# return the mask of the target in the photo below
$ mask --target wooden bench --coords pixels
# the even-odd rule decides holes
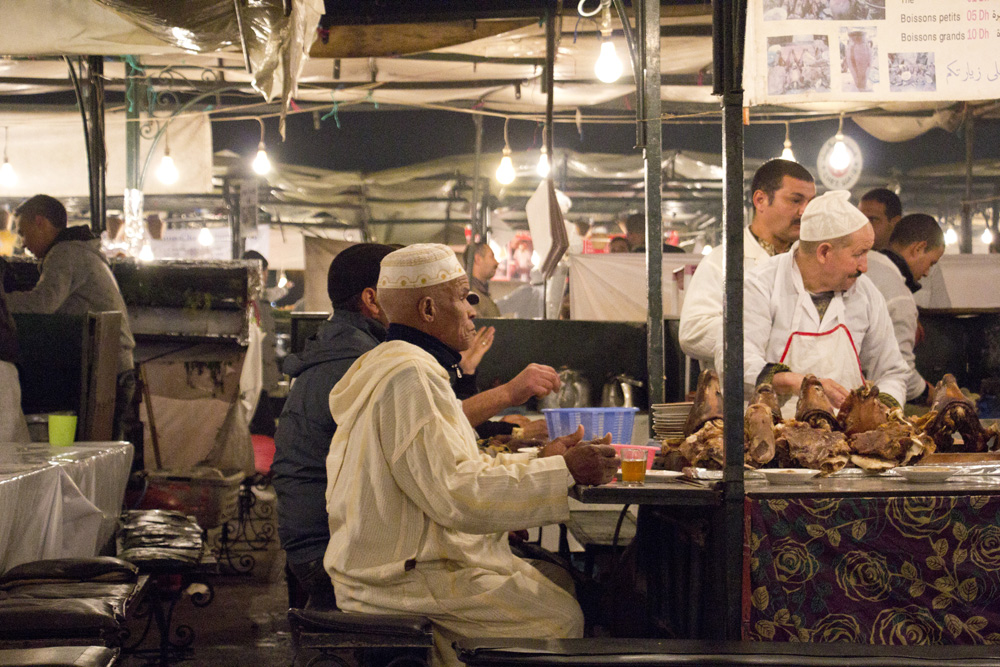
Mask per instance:
[[[501,639],[471,639],[459,640],[454,645],[459,660],[471,667],[505,667],[515,665],[538,667],[592,667],[601,666],[612,667],[640,665],[646,667],[671,667],[681,665],[697,665],[717,667],[764,665],[771,667],[918,667],[922,666],[967,667],[1000,667],[1000,653],[994,645],[881,646],[844,643],[779,643],[685,640],[617,639],[594,638],[559,640]]]

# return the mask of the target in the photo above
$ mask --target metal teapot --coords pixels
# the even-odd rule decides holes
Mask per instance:
[[[601,403],[602,407],[635,407],[633,393],[633,388],[642,387],[643,383],[630,377],[626,374],[620,374],[610,379],[604,386],[602,390],[602,398]]]
[[[558,392],[553,392],[538,400],[540,409],[559,408],[568,408],[591,407],[591,384],[578,370],[564,368],[559,371],[561,386]]]

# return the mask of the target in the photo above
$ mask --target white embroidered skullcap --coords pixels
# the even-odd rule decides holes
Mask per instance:
[[[801,216],[800,241],[826,241],[848,235],[860,229],[870,222],[868,218],[857,208],[850,203],[850,192],[846,190],[833,190],[812,199]]]
[[[381,260],[378,289],[410,289],[427,287],[447,282],[463,276],[465,272],[454,252],[447,246],[440,244],[414,244],[388,254]]]

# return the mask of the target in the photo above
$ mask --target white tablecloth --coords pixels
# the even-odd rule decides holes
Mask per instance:
[[[111,538],[120,512],[133,454],[132,445],[126,442],[77,443],[67,447],[53,447],[46,443],[0,443],[0,574],[21,563],[40,559],[94,556]]]

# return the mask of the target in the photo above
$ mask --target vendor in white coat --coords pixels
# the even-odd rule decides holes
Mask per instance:
[[[923,405],[929,404],[934,388],[924,379],[916,368],[914,351],[918,322],[918,313],[914,295],[921,287],[919,282],[941,258],[945,250],[944,233],[934,217],[918,213],[905,216],[896,223],[886,248],[869,254],[867,275],[885,298],[900,351],[909,369],[906,398],[908,402]]]
[[[807,204],[815,195],[816,189],[813,177],[806,168],[793,161],[775,159],[767,162],[756,171],[751,186],[754,219],[744,230],[744,273],[748,272],[760,262],[778,253],[786,252],[799,237],[800,219]],[[723,266],[724,252],[719,247],[700,262],[686,291],[680,319],[679,342],[683,352],[701,362],[703,369],[716,367],[715,356],[721,354],[724,277]]]
[[[751,387],[769,381],[780,396],[797,395],[805,374],[817,375],[834,407],[839,407],[848,393],[866,380],[877,384],[882,393],[880,397],[887,405],[898,406],[905,401],[908,369],[898,347],[884,298],[866,276],[868,252],[874,242],[874,232],[866,216],[849,202],[850,192],[834,190],[812,200],[802,216],[800,239],[790,252],[774,257],[756,268],[746,277],[744,303],[744,382]],[[797,400],[788,400],[782,411],[786,417],[793,415]]]

